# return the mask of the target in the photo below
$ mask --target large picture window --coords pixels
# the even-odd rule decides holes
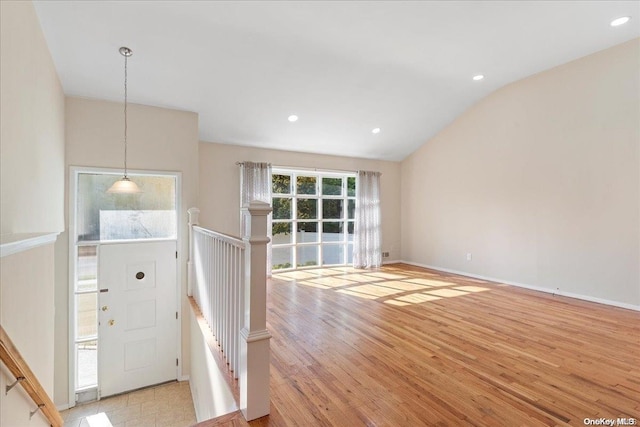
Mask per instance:
[[[356,175],[331,172],[313,172],[274,168],[272,175],[272,204],[273,208],[272,231],[272,270],[292,269],[312,266],[335,265],[343,265],[352,263],[355,208]]]

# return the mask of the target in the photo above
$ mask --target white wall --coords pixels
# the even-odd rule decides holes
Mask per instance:
[[[15,240],[17,234],[61,231],[64,227],[64,95],[37,18],[31,2],[4,2],[0,3],[0,229],[2,240]],[[53,359],[54,337],[54,267],[53,245],[48,245],[4,257],[0,261],[0,322],[49,395],[54,396],[54,363]],[[19,385],[6,396],[3,387],[14,379],[3,366],[0,370],[0,426],[40,426],[49,424],[39,413],[29,420],[29,413],[35,406]]]
[[[239,167],[236,162],[244,161],[269,162],[275,167],[282,166],[355,171],[360,170],[369,170],[382,172],[381,182],[382,228],[383,251],[391,252],[388,260],[397,260],[401,258],[400,235],[400,162],[394,162],[311,154],[298,152],[263,149],[205,142],[201,142],[199,151],[200,169],[200,184],[201,192],[199,201],[201,212],[200,219],[201,225],[235,236],[240,234],[239,216],[240,202],[240,190]]]
[[[214,359],[206,339],[203,335],[193,310],[190,308],[188,316],[190,320],[191,347],[190,352],[192,370],[190,380],[190,385],[197,421],[200,422],[233,412],[238,410],[234,397]]]
[[[64,227],[63,207],[64,187],[64,94],[33,7],[31,2],[4,2],[0,3],[1,20],[0,32],[0,124],[0,234],[61,231]]]
[[[181,360],[183,375],[189,375],[189,322],[187,317],[189,306],[186,297],[187,220],[186,209],[197,204],[198,190],[198,117],[196,113],[145,106],[129,103],[128,112],[128,167],[133,170],[177,171],[182,173],[182,186],[180,230],[184,237],[179,252],[179,260],[182,270],[181,293],[183,354]],[[123,129],[122,103],[71,97],[66,98],[66,150],[67,166],[90,166],[122,169],[123,163],[122,137]],[[56,355],[55,403],[62,406],[68,403],[68,369],[66,364],[68,359],[68,319],[59,315],[56,319]],[[68,223],[67,229],[58,240],[56,247],[56,304],[68,310]]]
[[[467,111],[439,134],[402,162],[402,255],[407,261],[506,281],[625,306],[640,307],[640,41],[636,39],[519,81],[495,92]],[[472,261],[466,261],[466,253],[472,253]]]
[[[53,363],[54,339],[53,328],[54,308],[53,301],[54,289],[53,285],[54,271],[53,243],[0,258],[0,280],[2,291],[0,323],[47,393],[52,397],[54,389],[54,376]],[[40,413],[29,421],[29,412],[34,410],[35,405],[21,387],[17,386],[9,394],[5,396],[5,385],[13,383],[15,379],[7,369],[0,362],[0,426],[45,426],[50,425]]]

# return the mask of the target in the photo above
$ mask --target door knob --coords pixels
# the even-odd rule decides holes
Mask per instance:
[[[108,322],[109,326],[113,326],[115,324],[115,320],[114,319],[110,319]]]
[[[108,310],[108,306],[104,305],[106,306],[102,306],[101,310],[103,311],[103,312]]]

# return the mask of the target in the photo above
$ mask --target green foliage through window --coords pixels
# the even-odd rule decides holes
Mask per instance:
[[[272,177],[272,192],[275,194],[291,194],[291,176],[287,175],[273,174]]]
[[[297,199],[297,219],[317,219],[317,207],[318,199]]]
[[[292,198],[284,198],[274,197],[272,200],[273,209],[273,213],[272,218],[275,219],[291,219],[291,204]]]
[[[322,178],[322,195],[342,195],[342,178]]]
[[[349,197],[355,197],[356,193],[356,178],[354,177],[348,177],[347,180],[347,192]]]
[[[297,194],[314,195],[317,193],[316,184],[316,177],[304,176],[297,176]]]

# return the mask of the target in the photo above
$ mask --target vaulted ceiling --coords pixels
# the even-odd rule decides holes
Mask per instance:
[[[474,103],[500,87],[539,72],[640,36],[640,3],[636,1],[309,1],[36,1],[35,6],[66,95],[121,101],[123,96],[123,57],[117,52],[120,46],[128,46],[135,52],[129,63],[129,98],[131,102],[198,112],[200,139],[204,141],[399,161],[430,139]],[[609,26],[613,18],[631,16],[629,23],[618,27]],[[298,115],[297,122],[288,122],[289,115]],[[472,76],[485,75],[483,80],[473,81]]]

